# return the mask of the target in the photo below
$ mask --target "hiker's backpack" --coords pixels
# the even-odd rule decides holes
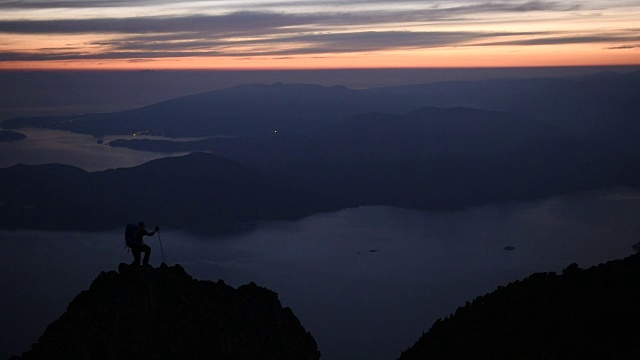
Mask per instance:
[[[125,230],[125,245],[126,247],[130,247],[138,244],[137,233],[138,235],[138,226],[134,224],[127,224]]]

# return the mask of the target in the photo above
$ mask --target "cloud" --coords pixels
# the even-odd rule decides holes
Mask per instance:
[[[214,33],[220,32],[229,33],[233,32],[246,33],[253,31],[269,31],[270,29],[302,25],[316,21],[321,21],[322,17],[314,16],[286,16],[282,14],[255,12],[238,12],[219,16],[197,15],[193,16],[165,17],[108,18],[94,19],[37,20],[36,21],[24,20],[0,21],[0,32],[19,34],[63,34],[98,33],[129,34],[162,33],[199,32],[207,31]]]
[[[287,54],[291,55],[299,53],[311,54],[316,53],[345,53],[405,49],[418,49],[453,46],[465,44],[472,40],[505,36],[515,36],[530,35],[531,33],[480,32],[457,32],[451,31],[427,32],[390,31],[386,32],[367,31],[363,32],[328,34],[301,35],[282,39],[278,39],[278,43],[309,44],[303,48],[281,51],[276,54]]]
[[[511,12],[516,13],[538,11],[573,11],[583,7],[579,4],[571,4],[556,2],[544,1],[510,2],[503,2],[483,2],[475,4],[448,7],[439,9],[443,12],[462,12],[467,14],[484,13],[488,12],[493,13],[498,13]]]
[[[267,34],[279,29],[297,27],[294,31],[323,31],[334,32],[343,28],[366,27],[373,29],[400,24],[417,26],[437,22],[456,22],[467,23],[472,20],[472,14],[488,12],[519,12],[549,10],[556,10],[560,7],[554,2],[533,1],[522,3],[483,3],[472,5],[443,7],[439,6],[400,10],[393,8],[381,10],[340,11],[300,12],[253,11],[238,11],[214,15],[203,14],[123,17],[75,18],[40,20],[31,20],[25,19],[0,21],[0,32],[10,34],[97,34],[101,33],[122,34],[212,32],[210,33]],[[373,3],[382,1],[361,1],[363,3]]]
[[[225,39],[207,38],[194,39],[187,41],[179,41],[171,34],[158,36],[135,36],[119,40],[97,42],[92,44],[102,46],[109,49],[99,53],[87,53],[80,50],[68,51],[54,51],[38,53],[15,52],[1,54],[0,61],[35,60],[125,59],[130,57],[143,58],[185,57],[196,56],[230,56],[234,57],[316,55],[330,53],[352,53],[373,52],[382,50],[419,49],[464,45],[470,41],[489,38],[533,35],[542,33],[470,32],[421,32],[393,31],[383,32],[366,31],[362,32],[323,34],[303,34],[267,39],[244,39],[231,42]]]
[[[476,44],[473,46],[495,46],[495,45],[510,46],[552,45],[580,44],[595,43],[612,43],[619,42],[640,41],[640,33],[639,29],[628,29],[630,30],[614,31],[606,33],[574,35],[567,35],[562,32],[557,32],[549,35],[552,36],[534,37],[524,39],[491,41]]]
[[[263,1],[254,1],[238,0],[234,1],[204,0],[191,0],[187,2],[167,0],[140,0],[136,1],[124,0],[10,0],[8,1],[0,1],[0,8],[7,9],[50,9],[69,8],[78,9],[83,8],[130,7],[171,5],[181,4],[185,7],[200,3],[212,6],[223,5],[229,9],[260,8],[264,9],[285,7],[291,9],[312,8],[333,8],[360,7],[364,8],[374,5],[381,5],[391,8],[401,5],[414,5],[424,9],[438,9],[442,10],[449,9],[453,11],[483,11],[516,12],[562,10],[576,9],[582,5],[577,4],[569,5],[565,2],[536,0],[524,1],[500,1],[472,0],[434,1],[426,2],[422,0],[398,0],[390,2],[389,0],[334,0],[302,1],[283,1],[279,0]]]
[[[96,19],[44,20],[32,21],[24,20],[0,21],[0,32],[31,35],[48,34],[110,34],[111,39],[88,42],[92,52],[75,49],[70,46],[57,49],[34,49],[30,51],[10,51],[0,52],[0,61],[21,60],[100,59],[150,58],[198,56],[276,56],[319,55],[329,53],[357,53],[404,49],[419,49],[456,46],[496,46],[551,45],[581,43],[633,42],[640,41],[637,29],[622,30],[615,33],[570,35],[561,32],[545,31],[516,32],[494,31],[439,31],[397,30],[392,26],[381,26],[398,22],[419,22],[443,18],[430,12],[413,12],[338,14],[319,13],[313,14],[289,14],[270,12],[245,11],[219,15],[200,15],[173,17],[110,18]],[[541,8],[543,2],[535,1],[516,5],[485,3],[483,9],[507,6],[525,11]],[[374,22],[379,28],[388,30],[357,30],[366,27]],[[552,7],[559,5],[545,2],[543,6]],[[461,20],[453,17],[447,20],[454,22]],[[456,11],[462,11],[460,7],[455,7]]]
[[[10,0],[8,1],[0,1],[0,8],[7,9],[40,9],[71,8],[95,8],[112,7],[131,6],[133,1],[127,0]],[[137,0],[135,3],[139,5],[150,4],[160,4],[174,2],[169,0]]]
[[[61,35],[68,36],[70,45],[47,49],[40,47],[27,50],[12,49],[7,46],[0,53],[0,61],[22,60],[151,58],[197,56],[223,56],[246,57],[264,55],[274,56],[319,55],[330,53],[357,53],[404,49],[420,49],[457,46],[521,46],[584,43],[634,43],[640,40],[636,29],[601,34],[585,31],[577,35],[556,31],[495,31],[487,14],[543,12],[570,12],[582,7],[579,3],[537,0],[531,1],[493,1],[453,0],[445,1],[399,0],[394,2],[379,0],[258,1],[210,0],[194,0],[187,2],[155,0],[130,1],[82,0],[28,0],[24,1],[0,1],[0,8],[90,8],[174,4],[211,4],[219,7],[225,4],[229,6],[225,13],[208,14],[200,7],[193,7],[203,12],[133,17],[132,12],[117,18],[112,11],[109,17],[49,19],[30,20],[26,18],[0,21],[0,35],[8,39],[15,34],[30,36]],[[498,16],[496,21],[502,26],[528,19],[531,14],[505,17]],[[75,35],[83,35],[83,41],[92,51],[82,50],[79,41],[73,41]],[[101,35],[99,40],[85,40],[90,35]],[[466,26],[478,20],[476,28],[472,31]],[[252,11],[236,11],[246,7],[253,7]]]
[[[400,24],[423,25],[430,22],[445,21],[470,22],[475,14],[544,11],[564,11],[575,9],[578,5],[564,5],[558,2],[537,0],[520,2],[507,1],[445,2],[428,2],[413,0],[396,1],[390,6],[389,1],[375,0],[320,0],[315,2],[303,1],[277,1],[227,1],[228,5],[222,13],[206,14],[207,8],[195,7],[190,11],[178,13],[166,11],[149,16],[137,16],[138,11],[125,11],[116,16],[111,12],[106,13],[98,11],[82,17],[41,19],[39,13],[38,20],[30,20],[28,11],[16,19],[0,20],[0,32],[16,34],[115,33],[130,33],[134,34],[203,31],[241,31],[248,34],[252,29],[269,31],[276,28],[299,26],[314,27],[320,30],[331,31],[335,27],[367,27],[375,29],[385,25]],[[29,8],[92,8],[125,6],[133,4],[137,6],[168,4],[172,1],[149,0],[138,2],[119,0],[114,1],[98,0],[67,0],[53,1],[34,0],[30,1],[0,1],[0,8],[24,7]],[[222,2],[207,0],[192,0],[186,4],[215,4],[219,7]],[[380,8],[364,6],[380,4]],[[60,11],[52,11],[58,17]],[[349,8],[355,4],[362,7]],[[311,5],[315,11],[307,10]],[[408,4],[405,8],[399,4]],[[248,8],[259,10],[242,10]]]
[[[605,49],[612,50],[631,49],[640,48],[640,44],[637,44],[633,45],[624,45],[608,47]]]

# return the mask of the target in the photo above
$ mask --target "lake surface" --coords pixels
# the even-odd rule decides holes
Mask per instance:
[[[199,237],[164,228],[161,237],[167,264],[182,264],[188,273],[200,280],[222,280],[235,287],[252,281],[277,292],[283,305],[291,307],[306,329],[312,333],[325,360],[394,360],[438,319],[453,312],[467,301],[534,272],[559,271],[575,261],[583,268],[632,254],[631,245],[640,241],[640,189],[619,188],[524,203],[490,206],[455,212],[424,212],[388,207],[366,207],[316,215],[294,222],[265,223],[252,232],[228,237]],[[102,271],[116,270],[119,263],[131,261],[131,255],[123,249],[123,228],[111,232],[91,233],[25,231],[0,231],[0,334],[0,359],[26,351],[49,324],[64,312],[68,303]],[[91,171],[136,165],[167,155],[108,147],[90,136],[42,129],[24,129],[28,139],[14,143],[0,143],[0,168],[17,164],[67,163]],[[156,266],[161,262],[159,239],[155,237],[146,241],[153,249],[152,264]],[[516,247],[512,252],[504,250],[505,245]],[[153,227],[153,219],[144,219]]]
[[[107,142],[117,139],[130,139],[134,136],[121,136],[115,137],[109,136],[99,139],[89,135],[55,130],[31,128],[14,130],[28,136],[24,140],[6,143],[0,142],[0,168],[8,167],[17,164],[37,165],[54,163],[67,164],[91,171],[98,171],[113,168],[136,166],[151,160],[178,154],[165,154],[110,147]],[[161,137],[139,136],[134,138],[159,139]],[[97,142],[102,139],[102,143]]]
[[[167,229],[160,233],[167,264],[182,264],[188,273],[200,280],[222,280],[235,287],[253,281],[277,292],[283,305],[290,307],[316,339],[324,360],[395,359],[439,318],[448,315],[467,301],[534,272],[559,271],[574,261],[583,268],[632,254],[631,246],[640,240],[640,190],[621,188],[532,202],[472,209],[462,212],[423,212],[387,207],[366,207],[316,215],[294,222],[267,223],[252,232],[230,237],[198,237]],[[79,292],[87,288],[100,271],[115,270],[120,262],[130,262],[131,255],[123,249],[122,230],[102,233],[80,233],[25,231],[0,231],[0,279],[2,319],[0,330],[4,335],[1,341],[3,357],[26,350]],[[152,264],[158,266],[162,259],[158,237],[146,240],[153,247]],[[503,250],[508,245],[515,247],[513,251]]]

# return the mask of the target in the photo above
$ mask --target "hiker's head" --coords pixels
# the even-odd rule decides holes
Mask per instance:
[[[141,228],[145,228],[145,226],[144,222],[141,221],[138,223],[138,227]]]

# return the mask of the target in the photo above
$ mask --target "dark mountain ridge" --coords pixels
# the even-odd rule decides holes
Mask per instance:
[[[341,123],[303,134],[293,135],[274,134],[270,136],[256,137],[214,138],[191,141],[150,140],[117,140],[110,142],[110,146],[161,152],[209,151],[234,159],[256,164],[276,158],[273,162],[306,161],[347,159],[351,161],[371,159],[427,158],[450,153],[483,158],[523,148],[533,143],[559,137],[569,137],[567,133],[552,125],[509,113],[460,107],[448,108],[425,107],[403,114],[395,114],[376,112],[355,115]]]
[[[194,153],[183,157],[154,160],[136,167],[109,170],[91,173],[66,165],[43,165],[31,166],[21,165],[0,169],[0,180],[4,186],[0,190],[0,227],[10,229],[31,228],[55,230],[103,230],[117,228],[128,222],[149,219],[166,226],[193,231],[220,231],[260,220],[298,218],[322,209],[324,205],[320,198],[291,186],[274,181],[253,170],[232,161],[210,154]]]
[[[457,81],[356,90],[338,86],[330,87],[301,84],[251,84],[182,97],[135,109],[112,113],[6,119],[1,126],[8,129],[27,127],[43,127],[91,134],[100,137],[106,135],[128,135],[140,133],[170,137],[207,136],[262,136],[275,131],[287,134],[308,132],[339,123],[356,114],[373,112],[404,113],[422,107],[469,107],[492,111],[505,111],[554,124],[574,135],[631,153],[640,153],[636,140],[640,133],[640,71],[623,74],[598,74],[576,77],[471,81]]]
[[[374,113],[355,116],[345,122],[312,132],[298,135],[271,134],[265,137],[216,138],[194,142],[160,143],[173,151],[187,151],[192,145],[218,155],[196,153],[182,157],[161,159],[131,168],[88,173],[66,167],[54,174],[56,167],[16,167],[0,170],[0,181],[7,185],[0,190],[0,226],[4,228],[34,228],[66,230],[90,230],[115,228],[134,219],[155,219],[156,223],[193,231],[218,231],[223,228],[243,227],[261,220],[296,219],[319,212],[368,205],[385,205],[428,210],[458,209],[494,203],[527,200],[612,186],[640,186],[640,160],[632,156],[618,154],[603,146],[570,135],[551,125],[507,113],[464,108],[423,108],[401,115]],[[157,144],[153,142],[129,142],[128,144]]]
[[[340,124],[310,134],[307,141],[317,148],[324,147],[324,153],[332,152],[334,157],[386,157],[390,159],[403,158],[430,158],[441,154],[452,153],[467,156],[484,158],[521,148],[538,139],[557,137],[565,134],[553,126],[504,112],[488,111],[462,107],[448,108],[425,107],[400,115],[379,113],[359,114]]]
[[[394,99],[382,94],[369,94],[343,87],[327,87],[315,85],[297,84],[286,85],[277,83],[271,85],[255,84],[245,85],[172,99],[140,108],[113,113],[73,115],[67,116],[20,118],[8,119],[2,122],[3,128],[38,127],[50,128],[90,134],[99,137],[106,135],[129,135],[137,133],[170,137],[193,137],[219,135],[230,136],[245,135],[265,135],[275,131],[286,133],[299,133],[318,129],[336,123],[360,112],[409,110],[400,98]]]
[[[421,101],[423,106],[431,106],[446,107],[461,106],[497,111],[506,111],[556,125],[573,135],[604,144],[626,152],[640,154],[640,148],[635,140],[640,134],[640,92],[640,70],[624,74],[596,74],[588,76],[530,79],[445,82],[429,84],[375,88],[366,91],[404,97],[407,102]]]
[[[252,283],[234,289],[220,280],[216,282],[195,280],[179,265],[168,267],[163,264],[158,269],[121,264],[117,271],[103,272],[94,280],[89,289],[82,292],[69,304],[67,310],[60,318],[49,325],[37,343],[20,357],[11,357],[15,359],[158,359],[312,360],[321,358],[316,343],[311,334],[306,331],[289,308],[283,308],[276,293]]]
[[[562,274],[551,273],[536,273],[522,280],[500,287],[492,293],[478,297],[447,317],[439,320],[410,348],[402,353],[400,360],[449,359],[583,359],[591,358],[612,359],[637,359],[640,355],[640,347],[637,341],[637,324],[640,319],[640,253],[621,260],[612,261],[584,270],[573,264],[564,269]]]
[[[601,145],[572,136],[552,125],[508,113],[465,108],[424,108],[401,115],[379,113],[361,114],[324,129],[296,136],[276,135],[258,138],[217,138],[188,142],[151,141],[145,140],[116,141],[109,145],[156,151],[210,151],[246,164],[284,182],[295,183],[322,195],[343,207],[367,205],[390,205],[422,209],[456,209],[495,202],[523,200],[614,185],[637,185],[640,178],[636,157],[618,154]]]

